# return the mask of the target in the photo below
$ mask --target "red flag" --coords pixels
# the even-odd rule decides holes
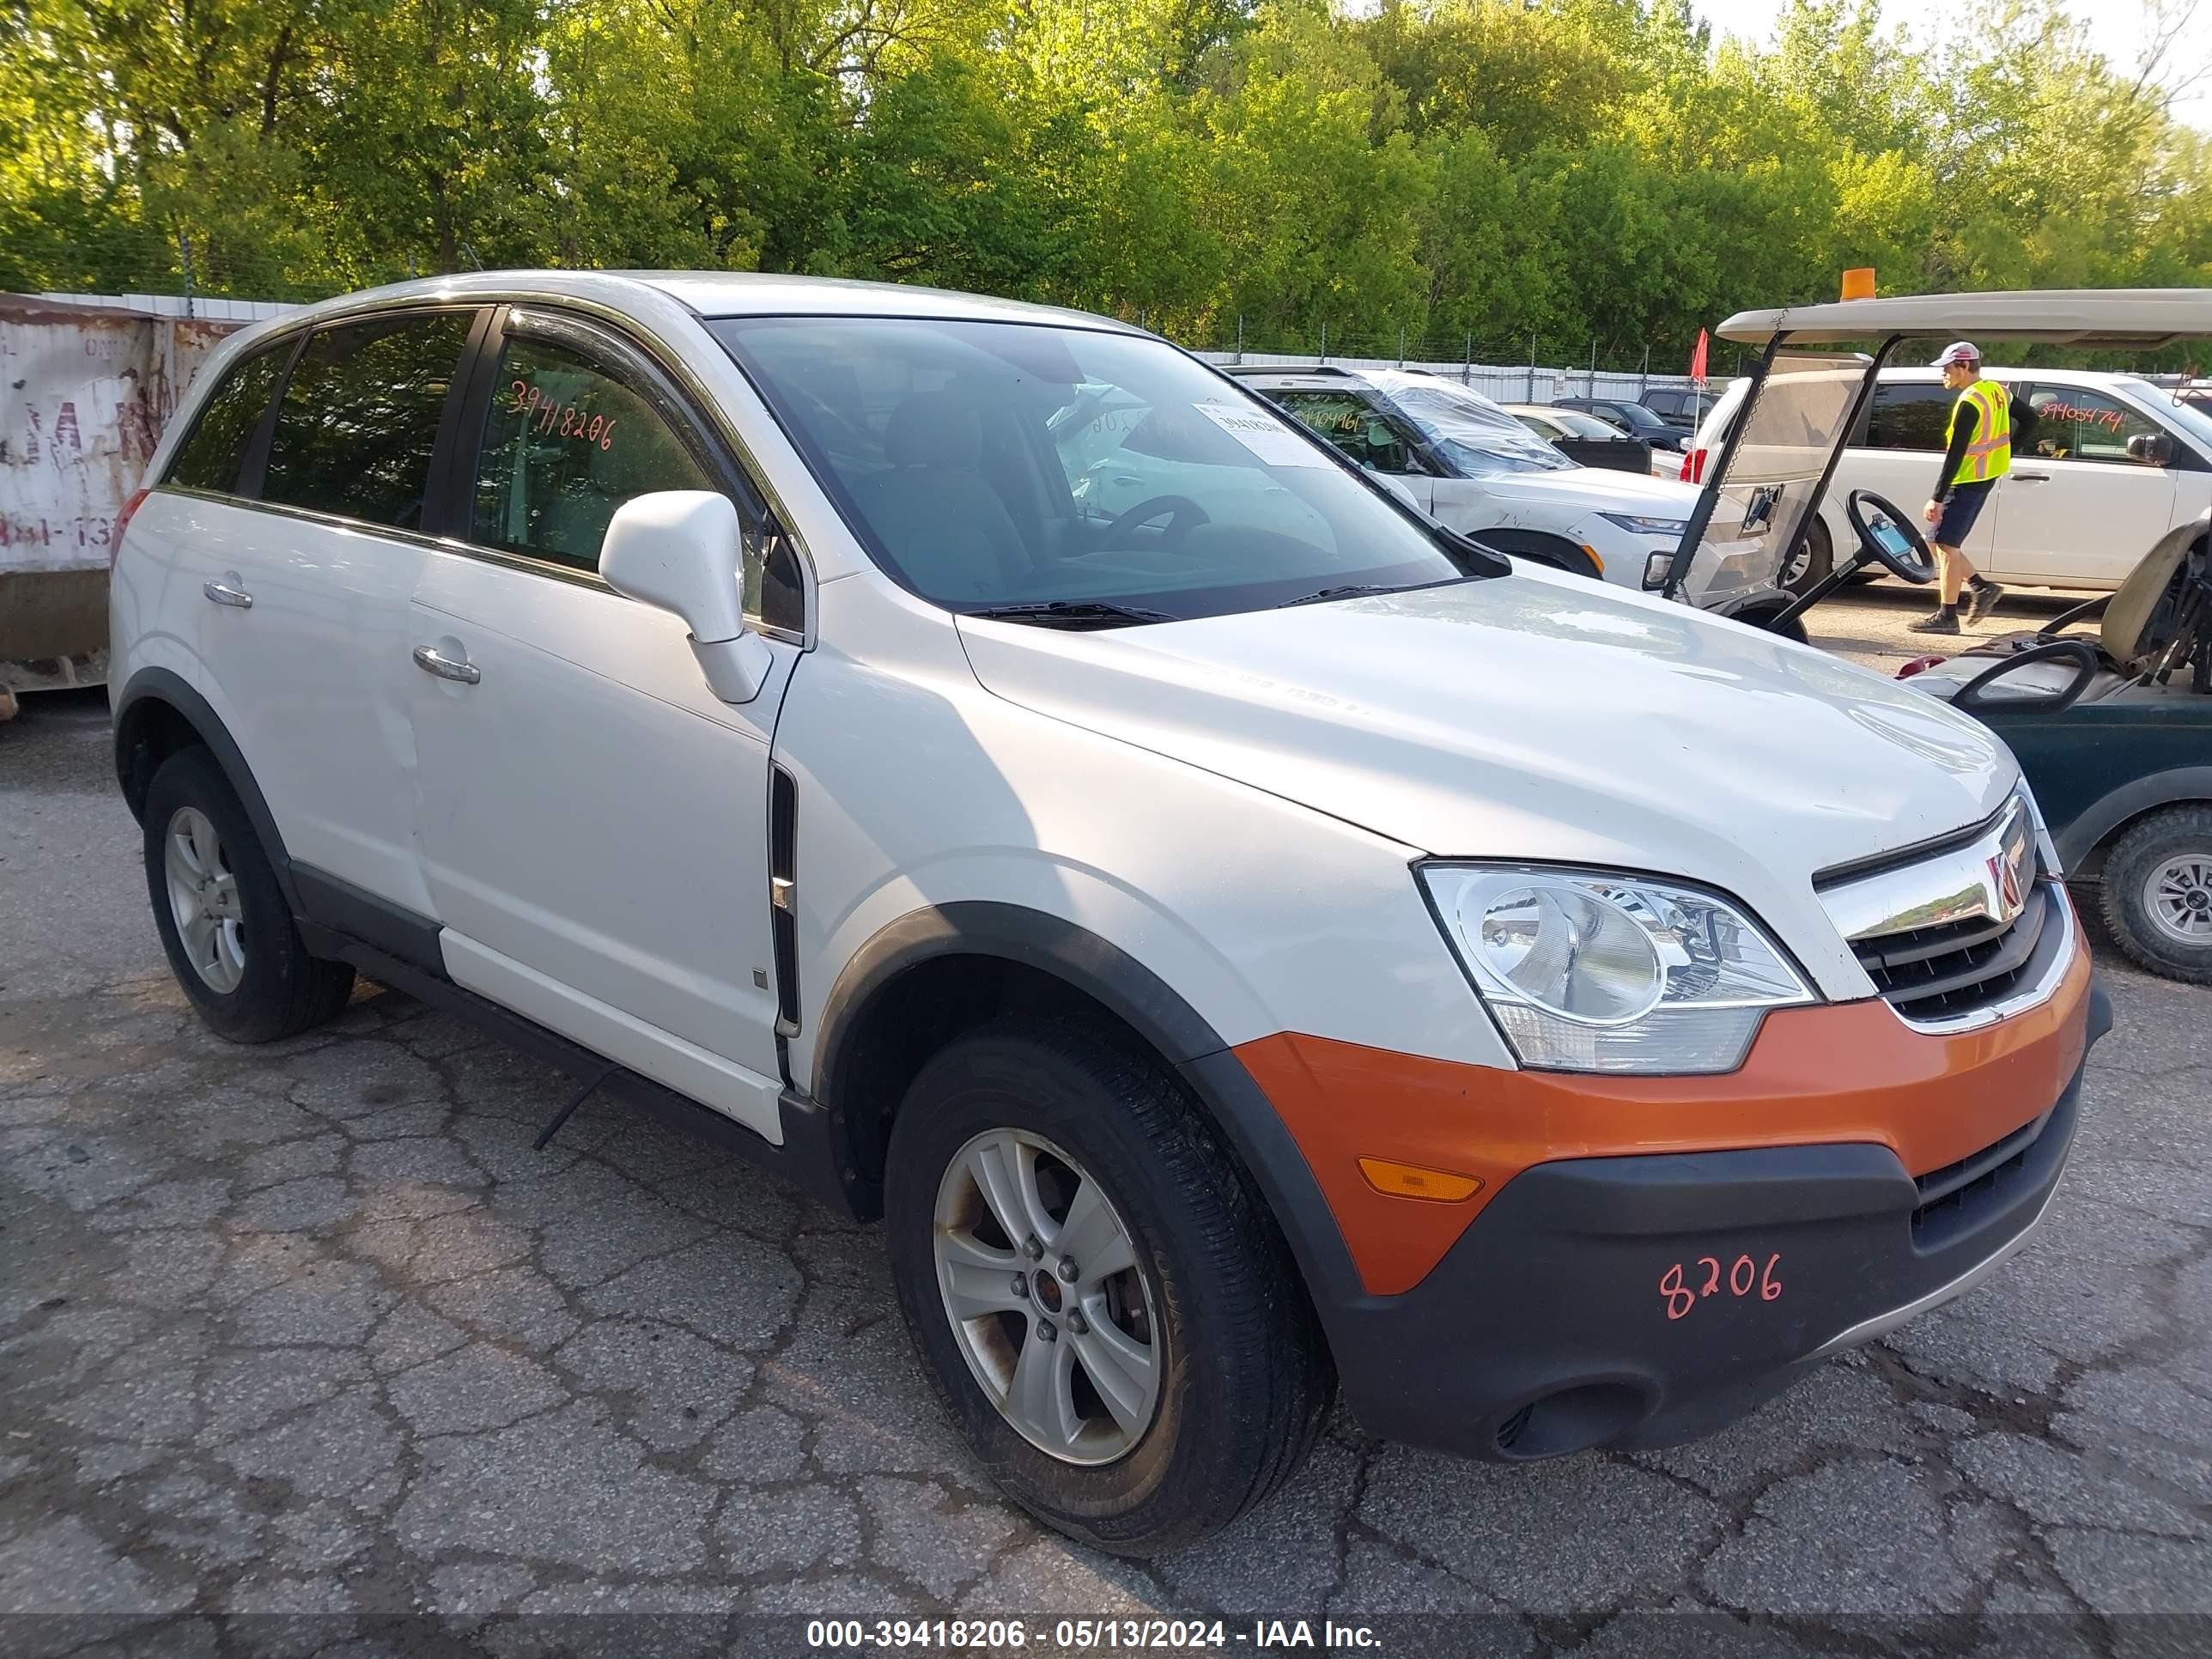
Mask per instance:
[[[1689,367],[1689,375],[1694,381],[1702,382],[1707,376],[1708,357],[1708,332],[1701,328]]]

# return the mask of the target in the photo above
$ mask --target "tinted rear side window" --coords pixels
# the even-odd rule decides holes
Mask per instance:
[[[164,482],[175,486],[223,492],[235,491],[244,456],[266,410],[292,342],[286,340],[256,352],[234,366],[208,397],[173,461]]]
[[[467,313],[390,318],[322,331],[310,337],[289,380],[276,422],[262,493],[264,499],[402,528],[418,529],[440,420],[472,319]]]
[[[1865,447],[1881,449],[1942,453],[1947,446],[1949,416],[1957,396],[1938,383],[1893,383],[1877,385],[1869,420]]]

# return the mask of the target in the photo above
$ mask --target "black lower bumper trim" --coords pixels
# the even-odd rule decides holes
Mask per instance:
[[[1568,1160],[1534,1167],[1507,1183],[1423,1283],[1398,1297],[1357,1297],[1322,1311],[1347,1397],[1367,1428],[1387,1437],[1483,1458],[1519,1461],[1606,1445],[1625,1448],[1671,1444],[1714,1430],[1789,1385],[1837,1337],[1942,1291],[2015,1243],[2042,1212],[2060,1179],[2076,1123],[2081,1077],[2077,1073],[2027,1146],[2008,1156],[2002,1179],[1978,1186],[1954,1224],[1915,1235],[1922,1191],[1889,1148],[1863,1144]]]

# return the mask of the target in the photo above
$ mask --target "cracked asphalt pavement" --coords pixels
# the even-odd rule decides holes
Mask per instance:
[[[39,700],[0,735],[0,1651],[289,1652],[547,1651],[620,1626],[619,1651],[719,1650],[757,1617],[1222,1617],[1232,1650],[1260,1617],[1371,1624],[1391,1648],[1508,1653],[2197,1652],[2212,1646],[2212,993],[2146,977],[2101,952],[2119,1024],[2094,1054],[2072,1170],[2039,1237],[1976,1293],[1822,1370],[1738,1427],[1685,1449],[1499,1468],[1376,1443],[1340,1415],[1291,1487],[1217,1541],[1143,1566],[1100,1558],[1040,1529],[993,1494],[939,1416],[897,1318],[879,1232],[843,1222],[726,1154],[593,1100],[543,1154],[529,1142],[566,1091],[556,1074],[396,994],[367,984],[334,1026],[267,1048],[230,1048],[199,1026],[168,975],[148,911],[135,828],[112,784],[103,705],[76,696]],[[659,1617],[647,1636],[583,1613]]]

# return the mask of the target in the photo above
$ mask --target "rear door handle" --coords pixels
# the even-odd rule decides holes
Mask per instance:
[[[244,610],[251,609],[253,604],[252,595],[240,588],[228,584],[240,580],[235,573],[226,573],[225,582],[210,581],[204,584],[203,592],[208,600],[220,605]]]
[[[2051,475],[2041,472],[2014,471],[2011,476],[2025,482],[2049,482]]]
[[[458,660],[444,656],[434,646],[424,644],[414,647],[411,654],[415,664],[425,672],[441,678],[465,684],[475,684],[480,683],[481,672],[476,666],[464,660]]]

